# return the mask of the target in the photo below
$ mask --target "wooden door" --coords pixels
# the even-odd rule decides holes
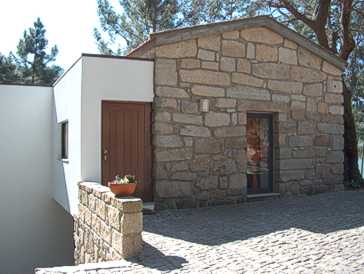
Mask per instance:
[[[138,181],[137,190],[135,196],[142,198],[145,201],[152,201],[151,163],[151,140],[150,136],[151,126],[151,103],[129,102],[103,101],[102,104],[102,150],[101,154],[102,160],[102,183],[105,185],[114,179],[116,175],[122,176],[126,174],[130,174],[135,175]]]

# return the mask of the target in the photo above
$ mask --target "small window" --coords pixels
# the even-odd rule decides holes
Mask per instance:
[[[60,123],[61,129],[61,159],[63,160],[68,159],[68,121],[65,121]]]

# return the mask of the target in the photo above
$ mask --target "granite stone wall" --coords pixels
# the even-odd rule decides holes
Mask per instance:
[[[246,198],[246,142],[245,137],[247,112],[271,112],[274,117],[274,191],[283,194],[306,194],[343,189],[343,130],[343,99],[341,77],[341,70],[299,45],[264,27],[255,27],[204,36],[203,32],[199,37],[169,44],[158,43],[145,49],[134,52],[133,56],[153,57],[155,61],[155,100],[153,108],[154,116],[153,128],[155,200],[160,207],[180,207],[203,206],[211,204],[241,201]],[[208,112],[202,112],[200,106],[201,99],[207,99],[210,107]]]
[[[108,261],[131,257],[139,254],[142,250],[142,232],[143,228],[142,209],[142,201],[138,198],[116,198],[109,188],[96,183],[88,183],[84,182],[79,184],[79,214],[74,217],[74,233],[75,251],[74,256],[76,264],[92,263]]]

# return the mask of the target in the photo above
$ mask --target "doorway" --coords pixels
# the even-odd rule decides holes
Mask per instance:
[[[247,190],[248,194],[260,194],[273,192],[273,128],[272,123],[273,119],[272,114],[266,113],[247,113],[247,131],[246,135],[247,141]]]
[[[142,198],[143,202],[148,202],[152,201],[151,160],[151,104],[142,102],[130,102],[102,101],[102,149],[101,153],[102,165],[102,182],[105,186],[110,181],[114,180],[116,175],[122,176],[128,174],[135,175],[138,181],[137,190],[135,196]]]

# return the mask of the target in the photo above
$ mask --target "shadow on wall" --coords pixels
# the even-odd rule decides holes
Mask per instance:
[[[329,193],[303,197],[296,197],[267,201],[247,203],[234,206],[224,206],[205,208],[162,211],[155,215],[144,216],[144,231],[196,243],[214,246],[237,240],[243,240],[280,231],[296,228],[322,234],[364,226],[364,215],[362,211],[364,207],[364,192],[356,192],[349,191],[343,192]]]

